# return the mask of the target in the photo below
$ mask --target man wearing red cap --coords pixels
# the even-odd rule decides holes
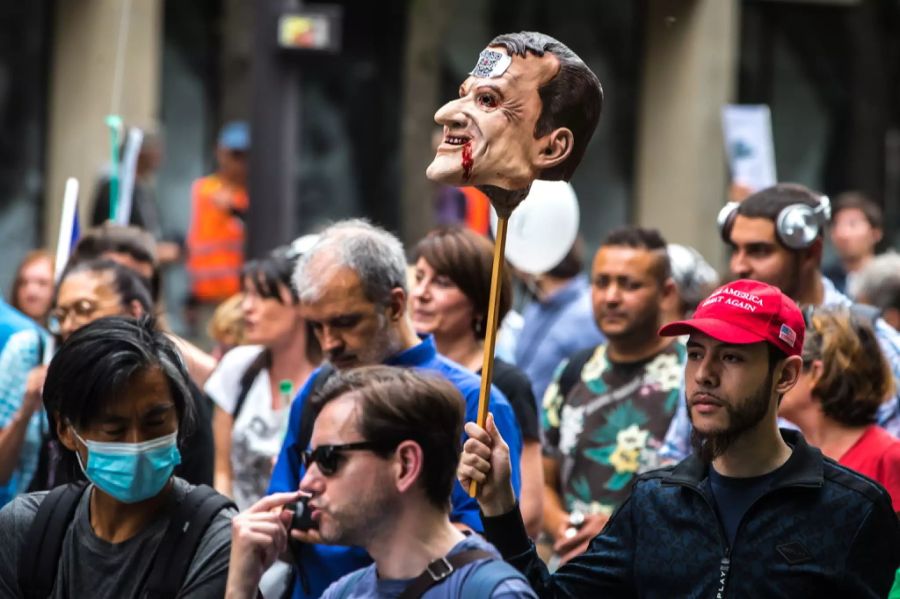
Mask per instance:
[[[469,422],[465,428],[469,434],[458,472],[461,483],[478,480],[486,536],[514,566],[524,573],[541,597],[571,596],[638,597],[885,597],[900,561],[900,528],[886,492],[878,484],[823,457],[819,450],[806,444],[799,432],[777,429],[776,414],[780,397],[796,383],[800,369],[804,330],[802,314],[794,302],[775,287],[744,279],[721,287],[700,304],[692,319],[668,324],[659,333],[664,336],[688,334],[688,360],[685,370],[686,401],[693,428],[694,453],[677,465],[640,475],[629,498],[613,515],[603,532],[593,539],[587,550],[550,576],[524,531],[511,489],[505,444],[489,420],[486,431]]]
[[[856,305],[822,275],[823,234],[830,215],[829,199],[802,185],[783,183],[759,191],[746,198],[739,204],[728,204],[719,215],[719,233],[731,250],[729,268],[734,278],[751,279],[776,286],[801,306],[847,306],[871,322],[881,349],[894,374],[895,386],[900,391],[900,334],[881,318],[877,318],[877,310]],[[669,428],[660,456],[679,461],[690,452],[690,428],[686,410],[680,406]],[[876,416],[876,423],[895,436],[900,436],[900,397],[896,394],[883,403]]]

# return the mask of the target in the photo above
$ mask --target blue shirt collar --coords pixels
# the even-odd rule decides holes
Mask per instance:
[[[414,346],[391,356],[384,363],[387,365],[413,367],[426,363],[434,359],[437,354],[436,346],[434,340],[433,335],[418,335],[421,342]]]

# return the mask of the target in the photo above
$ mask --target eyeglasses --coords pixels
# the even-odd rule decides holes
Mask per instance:
[[[50,316],[54,318],[60,323],[64,322],[71,312],[76,318],[81,319],[90,318],[98,308],[98,304],[86,299],[82,299],[69,306],[59,306],[51,311]]]
[[[307,470],[314,462],[324,476],[333,476],[340,466],[343,457],[341,453],[349,451],[358,451],[369,450],[379,452],[387,451],[394,448],[384,443],[369,441],[360,442],[338,445],[320,445],[311,451],[307,450],[298,451],[301,462]]]
[[[52,333],[56,335],[60,334],[62,325],[71,313],[74,317],[76,322],[82,323],[90,319],[96,312],[100,306],[90,300],[84,299],[76,302],[68,307],[64,306],[60,306],[51,311],[48,316],[48,330]]]

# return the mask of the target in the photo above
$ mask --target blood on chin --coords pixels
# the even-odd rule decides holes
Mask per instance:
[[[465,181],[469,181],[474,167],[474,160],[472,152],[472,143],[469,141],[463,145],[461,155],[461,164],[463,171],[463,177]]]

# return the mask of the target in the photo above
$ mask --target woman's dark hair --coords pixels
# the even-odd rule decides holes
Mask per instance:
[[[893,378],[890,368],[883,355],[872,327],[865,319],[842,307],[817,308],[809,319],[802,354],[804,368],[809,369],[813,361],[820,360],[823,366],[823,371],[813,390],[813,394],[818,401],[824,414],[846,426],[864,426],[875,422],[877,412],[884,400],[894,389]]]
[[[112,260],[103,258],[84,261],[71,264],[64,272],[57,287],[57,292],[66,278],[72,275],[85,272],[98,274],[109,273],[112,278],[113,285],[121,300],[121,304],[124,309],[129,309],[132,302],[137,301],[145,314],[153,314],[154,306],[149,286],[149,282],[134,271]],[[56,303],[56,297],[54,297],[54,306]]]
[[[284,303],[280,288],[283,287],[289,291],[292,303],[297,303],[299,300],[298,295],[292,284],[291,279],[296,261],[281,252],[277,253],[273,252],[270,256],[246,262],[241,271],[242,288],[246,288],[248,282],[260,296]]]
[[[384,449],[377,452],[384,457],[388,455],[403,441],[413,440],[422,448],[424,462],[420,479],[427,498],[436,507],[449,510],[450,498],[461,449],[462,424],[465,418],[465,403],[458,390],[447,379],[416,372],[412,369],[386,366],[372,366],[334,372],[320,391],[311,398],[316,414],[332,400],[351,394],[357,402],[356,416],[358,429],[364,440],[375,441]]]
[[[188,374],[180,354],[165,334],[157,330],[155,321],[150,315],[137,319],[116,316],[101,318],[77,330],[62,344],[49,365],[43,390],[43,400],[50,422],[50,432],[53,439],[58,440],[57,422],[65,421],[80,429],[88,427],[98,416],[106,405],[120,399],[135,376],[152,369],[159,369],[167,380],[178,418],[180,440],[190,433],[194,420],[195,407],[189,390]],[[74,454],[66,452],[64,459],[70,467],[74,466]]]
[[[448,277],[472,303],[475,316],[473,330],[477,338],[484,339],[486,332],[486,320],[489,302],[493,255],[493,245],[487,238],[467,229],[455,225],[432,230],[418,243],[414,251],[413,260],[423,258],[438,274]],[[500,292],[498,321],[502,320],[511,307],[512,297],[512,286],[509,269],[505,268]]]
[[[300,299],[292,281],[292,276],[300,255],[291,251],[287,248],[278,248],[263,258],[247,262],[241,270],[241,280],[242,290],[246,290],[248,282],[261,297],[268,299],[274,299],[283,304],[284,300],[281,291],[282,287],[289,292],[292,304],[297,304]],[[306,333],[306,355],[309,360],[316,363],[320,362],[322,358],[322,351],[317,337],[308,323]]]

